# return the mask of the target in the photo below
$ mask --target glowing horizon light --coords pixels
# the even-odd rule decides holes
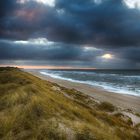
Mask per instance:
[[[113,57],[113,55],[108,53],[109,54],[105,54],[102,56],[101,57],[105,59],[112,59]]]
[[[26,69],[66,69],[71,70],[69,69],[74,70],[74,69],[89,70],[93,70],[97,68],[89,67],[79,67],[65,66],[60,66],[46,65],[19,65],[9,64],[1,65],[0,63],[0,67],[14,67]]]
[[[124,2],[128,7],[132,9],[135,8],[139,8],[140,10],[140,0],[124,0]]]

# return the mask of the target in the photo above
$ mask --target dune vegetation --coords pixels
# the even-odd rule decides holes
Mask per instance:
[[[96,101],[95,99],[73,89],[67,89],[58,85],[38,78],[17,68],[0,68],[0,139],[3,140],[140,140],[140,125],[134,125],[130,118],[127,117],[120,113],[115,113],[118,109],[109,103]]]

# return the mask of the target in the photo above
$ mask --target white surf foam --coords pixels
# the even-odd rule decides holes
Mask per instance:
[[[58,74],[53,74],[42,71],[40,73],[44,75],[46,75],[56,79],[64,80],[77,83],[81,83],[90,85],[95,87],[99,87],[102,88],[107,91],[121,94],[124,94],[136,96],[140,96],[140,91],[135,92],[131,91],[130,91],[126,88],[122,87],[119,87],[116,85],[107,84],[106,82],[97,82],[93,81],[95,82],[87,81],[83,81],[75,80],[70,78],[66,78],[61,76]]]

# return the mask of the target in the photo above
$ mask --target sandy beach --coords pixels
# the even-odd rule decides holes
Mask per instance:
[[[139,112],[140,114],[140,97],[123,94],[120,94],[106,91],[102,89],[97,88],[86,84],[72,82],[64,80],[56,79],[49,76],[44,75],[40,74],[38,70],[26,70],[26,72],[28,72],[44,80],[50,81],[51,82],[56,83],[61,86],[72,89],[75,89],[95,98],[97,100],[102,101],[106,101],[111,103],[123,109],[130,109],[136,112]]]

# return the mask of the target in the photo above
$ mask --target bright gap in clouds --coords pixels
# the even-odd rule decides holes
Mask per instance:
[[[124,0],[124,2],[128,7],[133,9],[134,8],[140,8],[140,0]]]
[[[27,44],[36,45],[50,45],[54,43],[55,42],[52,42],[45,38],[38,38],[34,39],[24,40],[14,41],[15,44],[22,44],[29,45]]]
[[[99,4],[103,1],[101,0],[95,0],[93,1],[97,4]]]
[[[38,2],[38,3],[42,3],[50,6],[53,7],[55,6],[55,0],[34,0]]]
[[[17,0],[17,3],[24,4],[31,1],[35,1],[39,3],[41,3],[47,5],[51,7],[54,7],[55,5],[55,0]]]
[[[113,55],[111,54],[105,54],[101,57],[104,59],[113,59]]]

